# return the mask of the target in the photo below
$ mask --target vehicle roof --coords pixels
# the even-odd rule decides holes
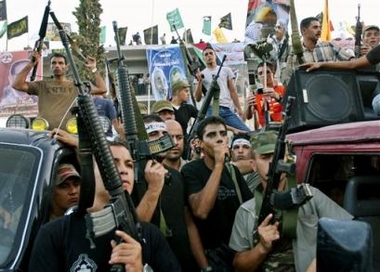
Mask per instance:
[[[320,144],[334,143],[357,142],[365,142],[380,141],[380,120],[376,120],[372,121],[356,122],[333,125],[305,131],[296,133],[288,134],[286,139],[291,141],[293,146],[301,145]]]
[[[41,144],[43,142],[51,141],[51,137],[48,137],[49,133],[48,131],[37,131],[29,129],[6,128],[0,128],[0,142],[19,144],[30,145],[36,146]]]

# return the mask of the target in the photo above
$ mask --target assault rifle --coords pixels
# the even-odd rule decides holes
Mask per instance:
[[[356,57],[360,57],[362,33],[362,24],[360,20],[360,4],[358,4],[358,15],[356,19],[355,34],[355,55]]]
[[[49,0],[47,5],[45,8],[44,14],[42,20],[39,32],[39,39],[35,42],[34,51],[41,52],[43,46],[43,42],[46,35],[46,33],[48,22],[49,15],[50,9],[50,5],[51,1]],[[30,81],[34,81],[35,79],[38,66],[38,63],[36,63],[33,68],[30,78]]]
[[[224,62],[226,58],[226,55],[224,55],[221,63],[216,75],[214,77],[210,88],[206,93],[204,100],[200,109],[198,113],[197,117],[192,126],[189,132],[189,137],[188,137],[186,145],[189,147],[187,151],[187,156],[185,157],[189,160],[191,156],[191,152],[190,143],[192,139],[193,139],[195,135],[199,124],[205,117],[210,104],[212,99],[215,95],[219,96],[220,90],[220,88],[217,81],[219,77],[220,72],[223,66]]]
[[[86,214],[85,217],[87,228],[87,238],[89,238],[92,247],[95,246],[92,239],[100,236],[115,230],[115,228],[123,230],[136,240],[140,241],[139,229],[140,229],[135,209],[133,203],[129,194],[124,191],[119,173],[117,169],[107,141],[95,106],[91,97],[89,88],[81,81],[69,47],[69,41],[66,34],[52,11],[51,13],[54,23],[57,25],[62,42],[67,54],[68,60],[72,69],[75,83],[78,89],[78,119],[83,126],[79,126],[79,145],[80,155],[88,155],[93,153],[97,162],[104,185],[110,195],[110,202],[102,211]],[[120,264],[112,265],[111,271],[125,271],[124,266]],[[83,200],[81,192],[80,203],[80,208]],[[87,189],[82,185],[81,191]],[[84,137],[87,142],[83,142],[83,135]],[[82,207],[82,211],[86,207]]]
[[[274,152],[272,161],[270,164],[268,172],[268,177],[266,189],[264,194],[258,220],[259,226],[265,218],[271,213],[274,215],[272,219],[273,223],[276,219],[276,210],[285,210],[290,209],[298,205],[302,205],[306,201],[312,197],[310,189],[307,185],[291,189],[290,191],[282,192],[281,193],[277,191],[283,173],[288,173],[291,177],[295,172],[295,166],[294,162],[285,162],[284,160],[286,152],[286,145],[285,138],[288,127],[295,98],[290,95],[287,100],[283,125],[279,128],[279,132]]]

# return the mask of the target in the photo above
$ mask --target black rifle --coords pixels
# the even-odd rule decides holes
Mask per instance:
[[[210,88],[206,93],[204,100],[200,109],[198,113],[197,117],[192,126],[189,132],[189,137],[188,137],[186,145],[190,147],[190,143],[192,139],[193,139],[195,135],[199,124],[205,117],[210,104],[212,99],[218,91],[219,92],[220,92],[220,88],[217,81],[219,77],[220,72],[223,66],[224,62],[226,58],[226,55],[224,55],[221,63],[216,75],[214,77]],[[188,151],[186,158],[190,159],[191,155],[191,148],[189,148],[188,147],[187,153]]]
[[[69,47],[69,41],[66,34],[52,11],[51,13],[54,23],[57,25],[62,43],[65,48],[70,65],[73,72],[75,84],[78,89],[78,97],[77,101],[79,110],[78,119],[83,121],[83,129],[79,128],[79,145],[81,150],[81,133],[88,137],[87,141],[91,144],[91,148],[87,148],[83,152],[93,153],[97,162],[104,185],[110,195],[110,202],[103,212],[108,212],[109,217],[112,221],[112,228],[107,231],[97,231],[97,222],[94,222],[92,214],[86,214],[87,235],[93,247],[92,238],[100,236],[110,231],[114,231],[115,228],[120,229],[127,233],[136,240],[140,242],[139,233],[139,226],[135,209],[133,203],[129,194],[124,191],[120,177],[102,127],[97,111],[90,94],[89,90],[80,78]],[[111,271],[125,271],[124,266],[120,264],[112,265]],[[81,190],[84,189],[82,184]]]
[[[286,173],[293,176],[295,172],[295,166],[294,162],[285,162],[284,160],[286,152],[286,144],[285,139],[295,98],[290,95],[287,100],[283,125],[279,128],[279,132],[274,152],[272,161],[270,164],[267,175],[268,177],[267,183],[258,219],[258,224],[259,226],[269,214],[273,214],[272,221],[273,222],[278,219],[276,216],[276,210],[286,210],[302,204],[312,196],[309,188],[307,185],[285,192],[278,192],[278,187],[281,180],[281,174]]]
[[[46,35],[46,33],[48,22],[49,15],[50,9],[50,5],[51,1],[49,0],[47,5],[45,8],[44,14],[42,20],[39,32],[39,39],[35,42],[34,51],[41,52],[43,46],[43,42]],[[36,63],[33,68],[30,78],[30,81],[34,81],[35,79],[38,66],[38,63]]]
[[[360,57],[361,53],[361,48],[362,30],[362,24],[360,20],[360,4],[358,4],[358,15],[356,19],[355,32],[355,55],[356,57]]]

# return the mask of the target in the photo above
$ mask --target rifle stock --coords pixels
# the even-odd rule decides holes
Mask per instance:
[[[47,5],[45,8],[44,13],[41,24],[39,32],[39,39],[35,42],[34,51],[41,52],[43,46],[43,42],[46,35],[46,33],[48,21],[50,9],[50,5],[51,1],[49,0]],[[36,63],[33,68],[30,78],[30,81],[34,81],[36,76],[38,65],[38,63]],[[33,56],[33,58],[33,63],[35,60]]]

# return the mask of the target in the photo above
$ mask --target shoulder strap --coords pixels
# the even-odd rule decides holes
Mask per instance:
[[[226,162],[225,165],[225,166],[228,171],[230,175],[232,180],[233,180],[235,188],[240,204],[244,203],[243,202],[242,196],[239,184],[238,185],[235,169],[230,163]]]

